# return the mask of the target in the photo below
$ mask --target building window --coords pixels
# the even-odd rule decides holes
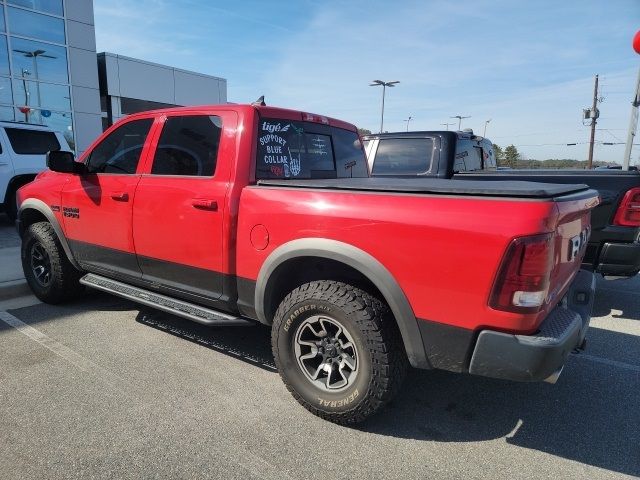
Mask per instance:
[[[126,115],[150,110],[174,107],[177,105],[168,104],[157,102],[136,99],[124,97],[121,97],[121,113]]]
[[[5,24],[4,11],[4,7],[2,6],[0,6],[0,31],[5,32]]]
[[[9,21],[9,30],[11,34],[26,36],[46,41],[64,44],[65,38],[64,19],[57,18],[13,7],[8,7]]]
[[[13,79],[14,105],[31,106],[39,109],[71,111],[70,94],[68,86],[64,85],[50,84],[42,82],[29,81],[24,79]],[[0,102],[2,102],[2,96],[0,92]]]
[[[0,75],[10,75],[9,64],[9,60],[7,50],[7,37],[4,35],[0,35]]]
[[[33,80],[37,79],[42,80],[60,83],[68,83],[68,73],[66,48],[34,41],[12,37],[11,41],[13,69],[13,77],[24,77]]]
[[[11,84],[10,79],[5,77],[0,77],[0,104],[6,104],[10,105],[13,103],[12,99],[12,95]]]
[[[62,0],[7,0],[7,3],[24,7],[43,12],[60,16],[63,16],[63,9]]]

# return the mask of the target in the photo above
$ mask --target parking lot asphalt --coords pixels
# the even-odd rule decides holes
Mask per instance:
[[[398,397],[382,413],[358,428],[339,427],[309,414],[290,397],[275,370],[266,326],[211,329],[104,294],[90,293],[78,301],[60,306],[43,305],[28,295],[0,303],[0,351],[0,479],[45,478],[379,478],[633,478],[640,474],[640,277],[629,280],[599,281],[595,308],[586,352],[571,356],[557,384],[523,384],[435,371],[411,371]]]

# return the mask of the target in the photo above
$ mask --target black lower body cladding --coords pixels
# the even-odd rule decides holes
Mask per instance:
[[[590,272],[580,270],[564,300],[554,309],[540,326],[539,332],[534,335],[516,335],[487,330],[480,331],[470,362],[469,373],[489,377],[520,381],[541,381],[551,378],[561,370],[570,351],[582,345],[589,325],[595,290],[595,276]]]

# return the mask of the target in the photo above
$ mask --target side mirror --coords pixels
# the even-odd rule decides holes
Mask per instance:
[[[46,164],[49,169],[56,172],[65,173],[84,173],[86,169],[84,164],[76,162],[72,152],[64,151],[48,151],[46,157]]]

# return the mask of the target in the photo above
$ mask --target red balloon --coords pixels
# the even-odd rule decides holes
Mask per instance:
[[[29,113],[31,110],[31,108],[27,106],[22,106],[24,107],[19,107],[20,112],[24,114]]]
[[[635,35],[633,41],[633,47],[636,53],[640,54],[640,31],[638,31]]]

